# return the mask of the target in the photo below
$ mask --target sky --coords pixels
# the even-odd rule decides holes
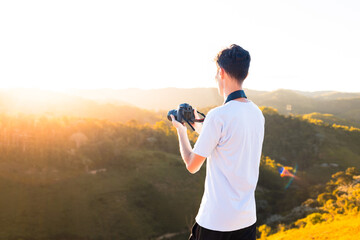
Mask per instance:
[[[249,51],[251,56],[249,75],[243,86],[250,89],[271,91],[281,88],[308,91],[317,91],[326,90],[352,92],[360,92],[360,0],[250,0],[246,1],[218,0],[168,0],[94,1],[64,0],[0,1],[0,88],[13,88],[18,87],[46,89],[63,91],[74,88],[90,89],[101,88],[121,89],[126,88],[138,88],[147,89],[173,87],[183,88],[204,87],[217,87],[214,78],[216,71],[214,58],[219,51],[235,43]]]

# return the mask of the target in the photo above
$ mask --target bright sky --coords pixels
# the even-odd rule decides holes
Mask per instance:
[[[252,58],[249,75],[244,84],[245,88],[260,90],[274,90],[280,88],[310,91],[334,90],[360,93],[360,1],[356,0],[261,0],[236,1],[224,0],[168,0],[92,1],[64,0],[24,1],[10,0],[0,2],[0,88],[25,87],[59,90],[70,88],[135,88],[194,87],[216,87],[214,77],[216,69],[213,60],[217,52],[233,43],[237,44],[248,50]]]

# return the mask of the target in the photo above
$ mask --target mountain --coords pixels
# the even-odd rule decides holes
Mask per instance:
[[[138,89],[122,89],[116,90],[110,89],[92,90],[74,89],[69,91],[71,94],[97,100],[101,99],[104,101],[108,101],[113,99],[128,102],[141,108],[153,110],[165,110],[176,109],[180,103],[188,103],[197,108],[217,105],[221,104],[222,101],[215,88],[195,88],[189,89],[167,88],[163,89],[146,90]]]
[[[276,108],[281,114],[306,114],[316,112],[327,114],[332,114],[337,117],[344,118],[354,121],[360,120],[360,93],[346,93],[325,91],[323,92],[307,92],[282,89],[269,92],[245,89],[247,96],[259,106],[267,106]],[[197,88],[189,89],[165,88],[163,89],[146,90],[134,89],[112,90],[113,89],[90,90],[70,90],[71,94],[97,100],[102,99],[103,101],[118,100],[131,103],[138,107],[153,110],[160,110],[167,111],[171,109],[176,109],[180,103],[188,103],[194,107],[199,108],[204,108],[210,106],[218,106],[222,104],[223,100],[218,94],[217,89],[213,88]]]
[[[146,90],[136,89],[98,89],[94,90],[74,89],[70,90],[67,94],[41,90],[17,89],[0,93],[0,111],[13,112],[42,113],[49,112],[88,117],[105,115],[99,114],[102,110],[109,118],[109,113],[116,113],[121,107],[128,106],[132,107],[132,109],[139,108],[158,111],[162,111],[162,115],[172,109],[177,109],[180,103],[188,103],[196,108],[205,108],[211,106],[218,106],[222,104],[223,100],[218,94],[217,89],[213,88],[197,88],[189,89],[165,88],[163,89]],[[333,114],[334,118],[345,119],[351,122],[358,122],[360,119],[360,100],[359,93],[321,92],[305,92],[281,89],[269,92],[245,89],[248,98],[254,102],[259,106],[267,106],[276,108],[282,114],[308,114],[316,112],[322,114]],[[134,115],[135,120],[141,119],[141,116]]]
[[[299,91],[294,90],[294,92],[298,93],[302,95],[310,97],[324,100],[339,99],[357,98],[360,97],[360,93],[348,93],[333,91],[317,91],[313,92]]]
[[[269,92],[252,96],[252,100],[259,106],[270,106],[276,108],[280,113],[285,114],[305,114],[315,112],[326,114],[332,114],[337,117],[344,118],[349,120],[356,121],[360,120],[360,97],[333,99],[322,99],[314,97],[306,96],[302,94],[289,90],[280,89],[272,92]]]
[[[154,123],[164,118],[162,115],[148,110],[141,109],[131,104],[126,103],[120,100],[112,99],[105,101],[102,98],[97,101],[88,98],[62,93],[45,90],[31,89],[23,89],[19,88],[0,92],[0,112],[12,115],[27,114],[41,115],[45,114],[50,117],[61,116],[68,116],[105,119],[113,121],[123,121],[135,120],[141,123]]]

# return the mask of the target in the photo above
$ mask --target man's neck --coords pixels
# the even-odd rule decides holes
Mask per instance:
[[[228,86],[228,87],[224,89],[224,100],[225,102],[227,98],[232,92],[240,90],[244,90],[242,88],[242,86],[236,85],[231,85],[233,86]],[[246,101],[246,99],[244,98],[240,98],[236,100],[242,101]]]

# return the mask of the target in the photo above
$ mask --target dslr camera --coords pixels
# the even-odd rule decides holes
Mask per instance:
[[[173,115],[175,119],[176,120],[183,124],[186,122],[191,127],[194,132],[195,130],[191,124],[191,123],[198,122],[203,122],[204,120],[206,116],[202,113],[198,111],[196,111],[204,117],[204,118],[200,119],[195,119],[195,115],[194,110],[191,105],[190,105],[186,103],[181,103],[183,104],[180,104],[177,110],[175,109],[169,111],[167,115],[168,120],[171,121],[171,116],[169,115]]]

